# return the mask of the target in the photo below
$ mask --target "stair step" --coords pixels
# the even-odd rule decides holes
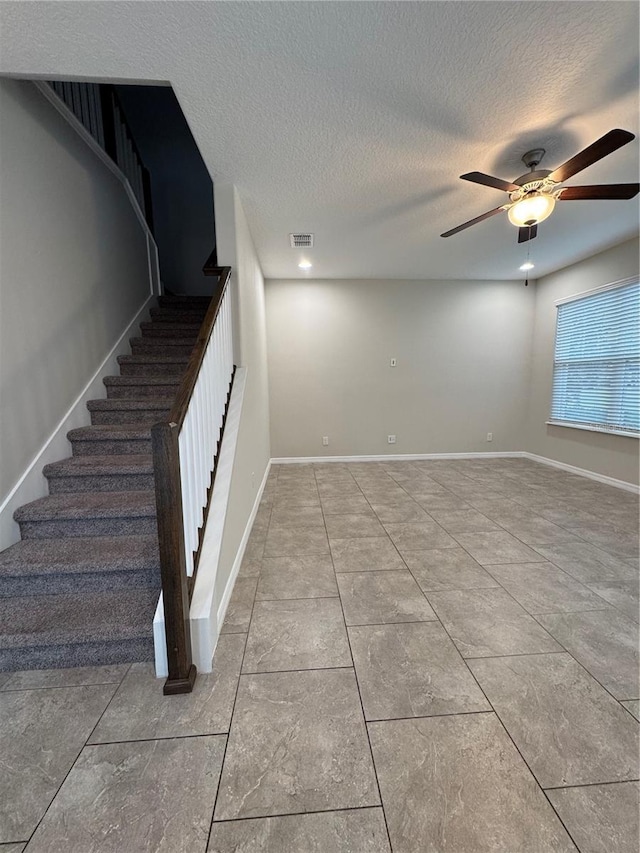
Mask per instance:
[[[67,437],[71,443],[74,456],[97,456],[131,454],[151,454],[151,426],[132,423],[130,424],[109,424],[76,428],[67,433]]]
[[[146,354],[155,355],[184,355],[189,356],[193,349],[193,345],[190,341],[186,341],[182,338],[175,339],[164,337],[156,338],[150,337],[144,338],[140,337],[136,337],[129,340],[133,356]]]
[[[121,376],[182,376],[186,369],[189,359],[188,355],[165,354],[124,355],[118,356],[117,360],[120,367]]]
[[[148,454],[127,454],[119,455],[86,455],[76,456],[46,465],[43,470],[43,475],[49,480],[49,494],[89,492],[94,491],[108,492],[119,491],[140,491],[153,490],[155,486],[152,456]]]
[[[195,341],[198,335],[201,324],[197,323],[171,323],[141,322],[140,327],[143,337],[166,337],[187,339]]]
[[[196,324],[200,326],[204,320],[207,311],[194,310],[156,309],[152,308],[150,312],[152,322],[162,324]]]
[[[132,399],[114,399],[89,400],[87,404],[93,425],[124,424],[152,425],[160,421],[167,419],[170,411],[171,401],[167,399],[157,399],[149,398],[140,400]]]
[[[127,491],[123,492],[102,492],[57,494],[38,499],[17,509],[14,514],[14,519],[20,525],[22,539],[69,537],[147,535],[157,535],[155,495],[153,491]]]
[[[165,295],[161,295],[158,299],[159,308],[176,308],[180,309],[185,308],[189,309],[192,308],[206,310],[210,304],[211,296],[166,295]]]
[[[13,671],[36,668],[60,668],[74,666],[111,664],[153,659],[153,619],[159,592],[148,587],[135,587],[128,590],[105,591],[85,594],[71,594],[16,597],[0,599],[0,671]]]
[[[155,536],[137,536],[46,538],[23,540],[0,552],[0,597],[35,595],[53,595],[105,591],[138,586],[159,587],[159,567],[158,544]]]
[[[162,397],[172,401],[176,394],[182,377],[171,376],[167,377],[133,377],[111,376],[102,379],[107,391],[107,397],[114,399],[130,398],[139,399],[143,397]]]

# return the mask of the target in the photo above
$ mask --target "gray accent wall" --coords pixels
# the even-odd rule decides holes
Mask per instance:
[[[149,277],[145,236],[121,183],[30,82],[2,79],[0,87],[0,504],[42,447],[149,296]]]
[[[556,300],[586,291],[639,274],[639,240],[633,239],[542,278],[537,283],[528,423],[525,448],[530,452],[607,476],[636,484],[639,480],[639,439],[546,424],[549,417],[553,374],[553,358],[556,322]]]

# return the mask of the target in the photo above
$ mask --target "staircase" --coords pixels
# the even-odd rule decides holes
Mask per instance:
[[[151,309],[151,322],[141,323],[141,336],[130,339],[132,355],[119,356],[120,375],[104,378],[107,398],[88,402],[91,425],[68,432],[73,456],[44,467],[50,495],[20,507],[13,516],[20,526],[22,540],[0,553],[0,671],[117,663],[153,659],[152,623],[160,588],[154,481],[150,434],[152,424],[167,418],[208,306],[209,297],[159,297],[159,307]]]

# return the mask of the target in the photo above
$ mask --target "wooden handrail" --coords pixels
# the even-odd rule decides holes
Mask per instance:
[[[211,335],[230,279],[231,267],[218,268],[219,283],[217,292],[213,295],[193,349],[188,362],[186,371],[181,382],[169,415],[169,422],[175,424],[180,432],[204,357],[209,340]]]
[[[230,396],[229,390],[215,457],[211,462],[213,466],[211,481],[208,489],[192,577],[187,576],[187,559],[185,537],[179,437],[187,415],[191,401],[230,279],[231,267],[215,268],[220,281],[212,297],[167,421],[155,424],[151,431],[155,479],[160,561],[167,647],[168,677],[164,686],[165,695],[190,692],[195,681],[196,668],[192,660],[189,608],[202,540],[202,530],[206,522],[217,462]]]

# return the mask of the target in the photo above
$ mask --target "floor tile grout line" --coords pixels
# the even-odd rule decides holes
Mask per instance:
[[[492,703],[473,672],[461,654],[453,638],[439,618],[438,621],[445,633],[453,644],[459,656],[470,675],[478,687],[492,711],[495,715],[506,734],[524,763],[528,771],[541,791],[544,791],[533,771],[522,755],[514,740],[511,736],[496,709],[493,703]],[[569,838],[573,839],[567,828],[561,820],[561,822]],[[577,843],[575,847],[579,850]],[[558,813],[553,809],[554,813]]]
[[[121,745],[133,743],[154,743],[160,741],[173,741],[214,737],[226,737],[228,734],[228,730],[223,731],[205,732],[184,734],[158,735],[151,737],[142,737],[118,740],[102,740],[91,743],[87,743],[83,749],[90,749],[94,747],[100,747],[114,745],[118,744]]]
[[[597,607],[583,609],[578,611],[574,610],[562,611],[548,611],[544,613],[541,612],[537,615],[548,615],[552,613],[573,612],[585,612],[599,610],[607,610],[610,606],[622,613],[615,605],[612,605],[596,592],[590,589],[586,584],[574,577],[551,560],[546,561],[563,575],[589,592],[601,598],[604,604],[608,605],[608,607]],[[501,586],[506,589],[502,583],[496,579],[491,571],[491,567],[498,568],[508,565],[527,565],[519,563],[517,564],[487,564],[482,566],[487,573]],[[530,615],[534,616],[535,614],[525,607],[523,603],[518,602]],[[534,565],[542,565],[544,564],[536,560]]]
[[[30,835],[28,845],[42,823],[66,781],[76,765],[79,758],[84,750],[88,745],[88,741],[119,690],[126,676],[130,671],[133,664],[131,664],[125,673],[120,683],[116,688],[113,693],[85,741],[76,754],[61,782],[57,787],[47,806]],[[104,686],[112,686],[110,685],[101,685]]]
[[[230,818],[226,818],[214,821],[216,826],[221,825],[239,823],[243,821],[260,820],[267,820],[272,818],[291,817],[303,817],[306,815],[316,815],[340,813],[346,813],[352,811],[364,811],[378,809],[382,811],[381,803],[374,805],[352,806],[343,808],[331,809],[321,809],[307,810],[300,812],[279,812],[272,814],[245,816]]]
[[[324,667],[320,666],[312,667],[299,667],[292,669],[285,669],[257,671],[253,671],[247,672],[241,671],[240,678],[247,676],[264,676],[287,673],[306,672],[318,672],[337,671],[350,670],[354,668],[353,664],[351,665],[335,666],[330,666]]]
[[[623,699],[621,700],[614,696],[612,692],[573,654],[566,646],[552,635],[550,631],[549,633],[557,644],[561,646],[565,653],[569,655],[575,663],[579,665],[587,674],[591,678],[610,696],[619,704],[623,701],[635,701],[633,700]],[[541,624],[534,614],[531,616],[535,621]],[[586,611],[589,612],[603,612],[601,611]],[[541,615],[550,615],[548,614],[538,614]],[[545,628],[542,624],[541,627]]]
[[[393,850],[387,817],[381,792],[380,783],[368,729],[362,696],[350,638],[347,626],[342,600],[340,597],[340,604],[342,611],[346,637],[352,662],[355,682],[361,711],[364,730],[366,735],[370,758],[377,791],[386,831],[390,851],[394,851]],[[332,565],[335,573],[335,566],[333,562],[333,556],[331,556]]]
[[[372,718],[370,719],[364,718],[367,725],[376,723],[399,722],[410,722],[418,720],[428,720],[433,719],[454,717],[484,715],[486,714],[495,715],[496,711],[491,707],[487,709],[472,711],[455,711],[448,713],[426,714],[421,714],[410,716]]]
[[[580,784],[561,786],[550,786],[543,788],[543,791],[570,790],[576,788],[595,787],[599,787],[607,785],[617,785],[638,782],[640,781],[640,777],[630,779],[584,783]]]
[[[340,597],[338,595],[329,595],[305,596],[281,598],[268,598],[258,599],[256,593],[256,598],[254,602],[258,604],[278,602],[297,601],[333,600]],[[320,556],[318,555],[302,555],[305,556]]]
[[[524,610],[526,615],[530,616],[548,635],[555,643],[561,647],[562,652],[541,652],[537,653],[533,652],[517,654],[501,655],[492,655],[462,658],[465,660],[476,659],[489,659],[499,657],[514,657],[541,654],[552,654],[567,653],[577,663],[610,695],[617,701],[631,701],[629,700],[618,700],[579,660],[557,639],[553,635],[536,617],[536,615],[527,611],[507,589],[500,584],[500,587],[512,598],[514,602]],[[602,608],[596,611],[570,611],[574,613],[587,612],[606,612],[606,608]],[[426,593],[427,600],[434,611],[436,612]],[[551,614],[538,614],[539,616],[552,615]],[[451,638],[455,645],[455,640],[451,637]],[[488,589],[496,589],[494,588],[485,588]]]
[[[229,725],[220,766],[220,772],[212,807],[211,816],[205,851],[209,849],[210,842],[214,821],[216,808],[222,782],[223,775],[232,728],[235,711],[240,684],[241,672],[244,660],[248,638],[248,630],[245,636],[245,638],[236,687],[229,720]],[[253,604],[249,622],[249,628],[253,613]],[[254,604],[255,602],[255,592],[254,594]]]
[[[11,693],[34,692],[45,690],[62,690],[86,687],[106,686],[119,685],[121,682],[109,681],[104,682],[92,682],[80,684],[48,685],[44,685],[36,687],[10,687],[0,688],[0,696]],[[0,841],[0,844],[5,843]],[[0,847],[0,853],[2,852]]]
[[[465,665],[496,716],[497,720],[520,757],[531,777],[556,815],[570,840],[575,844],[577,850],[580,851],[580,848],[560,816],[547,796],[540,782],[529,764],[524,757],[520,749],[502,719],[496,708],[489,698],[479,681],[465,660]]]

